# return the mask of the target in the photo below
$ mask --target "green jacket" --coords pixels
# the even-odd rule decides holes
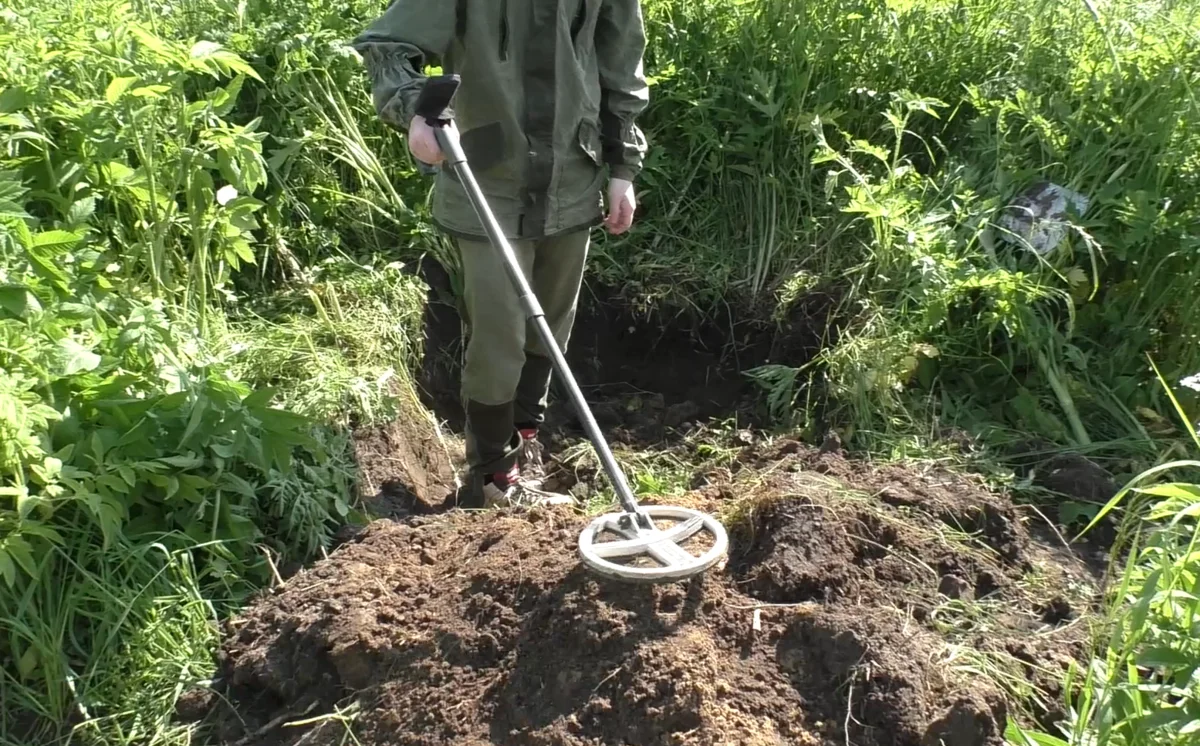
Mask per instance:
[[[353,42],[370,76],[375,107],[384,123],[406,130],[423,81],[425,66],[439,61],[445,73],[459,73],[462,81],[453,108],[467,158],[502,227],[510,238],[534,238],[588,227],[600,222],[605,175],[632,180],[641,168],[647,143],[635,120],[648,103],[648,88],[642,68],[645,33],[639,0],[397,0]],[[445,169],[435,177],[433,220],[448,233],[476,238],[485,234],[459,182]]]

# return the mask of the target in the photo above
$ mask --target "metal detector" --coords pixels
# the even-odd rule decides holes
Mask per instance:
[[[451,104],[461,82],[458,74],[428,77],[416,103],[416,113],[433,128],[444,159],[444,165],[461,183],[492,245],[502,254],[507,275],[517,291],[523,309],[551,357],[554,370],[562,380],[622,507],[622,512],[603,515],[592,521],[579,535],[578,550],[584,566],[599,574],[624,581],[661,582],[677,581],[702,573],[725,558],[729,544],[725,528],[713,517],[692,509],[672,506],[639,506],[591,411],[546,320],[542,309],[519,265],[510,244],[499,225],[467,161],[451,111]],[[703,531],[711,537],[711,545],[696,556],[680,545]],[[659,529],[654,520],[675,522],[669,528]],[[614,540],[603,540],[609,534]]]

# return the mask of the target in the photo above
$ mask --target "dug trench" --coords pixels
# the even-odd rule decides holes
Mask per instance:
[[[567,354],[568,361],[600,427],[613,445],[660,451],[677,447],[691,434],[715,424],[725,428],[756,429],[768,423],[762,390],[745,373],[769,361],[800,366],[812,358],[828,340],[834,298],[817,292],[796,303],[782,324],[762,318],[761,314],[731,310],[716,320],[684,315],[638,314],[617,290],[584,286]],[[358,431],[356,442],[357,456],[374,513],[393,516],[442,512],[452,507],[454,475],[462,470],[460,441],[444,448],[427,426],[428,413],[408,412],[401,420],[420,420],[419,434],[397,424]],[[426,261],[416,270],[429,289],[424,316],[424,353],[417,383],[422,406],[440,423],[440,434],[461,438],[465,419],[459,391],[465,337],[449,276],[436,262]],[[584,429],[556,376],[542,438],[552,457],[584,441]],[[561,470],[564,489],[582,481],[591,487],[599,476],[595,466]]]
[[[825,338],[836,299],[824,293],[812,293],[794,304],[781,324],[765,319],[762,314],[729,306],[714,318],[691,313],[670,314],[659,309],[638,313],[620,290],[584,284],[566,357],[599,422],[616,430],[615,439],[632,444],[657,445],[697,421],[736,420],[742,427],[765,423],[760,394],[745,373],[769,361],[797,366],[809,361],[829,340]],[[425,356],[419,379],[425,403],[455,431],[461,431],[464,413],[458,396],[464,333],[448,274],[437,263],[426,262],[419,271],[429,290],[425,311]],[[565,400],[565,391],[556,377],[548,425],[556,435],[582,434],[578,420]]]
[[[691,488],[669,497],[642,496],[644,501],[687,505],[722,517],[731,534],[729,561],[692,581],[650,587],[603,580],[581,569],[575,542],[588,517],[566,508],[468,512],[445,509],[455,458],[430,417],[418,413],[358,438],[364,494],[391,515],[347,534],[330,556],[269,589],[227,626],[215,696],[179,715],[200,721],[221,744],[524,745],[810,744],[1000,746],[1008,720],[1048,723],[1060,718],[1062,672],[1082,652],[1096,579],[1069,551],[1034,538],[1032,516],[976,479],[930,466],[876,465],[848,458],[833,442],[818,447],[761,431],[753,414],[753,392],[726,374],[730,349],[706,349],[688,334],[651,340],[636,325],[611,333],[614,317],[585,309],[572,352],[619,454],[653,446],[694,466]],[[449,360],[427,355],[429,402],[453,431],[454,381]],[[737,351],[741,368],[782,353],[749,345]],[[558,412],[554,437],[566,443],[578,436],[568,415]],[[814,336],[799,331],[783,354],[810,354]],[[453,360],[454,340],[433,340]],[[735,428],[715,428],[710,423],[737,417]]]

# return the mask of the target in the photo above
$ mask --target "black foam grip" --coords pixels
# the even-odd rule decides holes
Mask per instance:
[[[451,103],[460,84],[460,76],[456,74],[429,77],[426,81],[416,102],[415,113],[430,122],[444,122],[452,118]]]

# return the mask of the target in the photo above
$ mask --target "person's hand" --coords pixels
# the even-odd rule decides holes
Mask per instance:
[[[441,163],[444,158],[439,146],[433,129],[422,116],[417,115],[411,120],[407,137],[409,151],[416,159],[431,166],[435,166]]]
[[[608,214],[604,221],[609,232],[615,235],[621,234],[628,230],[632,224],[636,207],[633,183],[624,179],[613,178],[609,180],[608,191]]]

